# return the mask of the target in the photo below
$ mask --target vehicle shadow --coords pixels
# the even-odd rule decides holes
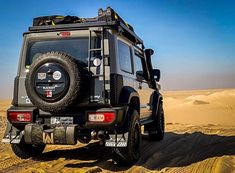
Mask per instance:
[[[161,169],[167,167],[176,167],[187,166],[200,161],[204,160],[208,158],[217,157],[225,155],[235,155],[235,136],[228,136],[210,135],[199,132],[179,134],[168,132],[163,140],[159,142],[153,142],[143,139],[142,146],[141,145],[142,153],[141,158],[136,164],[137,166],[141,166],[147,169],[153,170],[154,169]],[[103,169],[110,171],[125,171],[131,167],[122,167],[117,165],[111,160],[112,152],[110,148],[106,148],[101,146],[97,143],[92,143],[84,147],[68,150],[56,150],[44,153],[39,159],[45,161],[49,161],[54,160],[60,158],[64,158],[67,160],[75,159],[73,160],[80,160],[75,163],[66,163],[65,167],[73,168],[92,167],[97,166]]]

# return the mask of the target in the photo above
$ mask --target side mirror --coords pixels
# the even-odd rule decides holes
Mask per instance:
[[[145,49],[145,52],[146,56],[150,58],[154,53],[154,50],[152,49]]]
[[[137,82],[138,81],[140,82],[146,79],[144,77],[143,71],[136,71]]]
[[[153,69],[153,75],[156,82],[159,82],[160,80],[160,70],[158,69]]]

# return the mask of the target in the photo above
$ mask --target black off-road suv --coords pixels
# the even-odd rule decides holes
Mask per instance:
[[[161,140],[164,136],[164,123],[163,100],[162,96],[159,92],[160,86],[158,82],[160,78],[160,70],[152,68],[151,57],[154,53],[152,49],[145,49],[143,42],[135,33],[133,28],[122,19],[111,7],[104,10],[100,9],[96,18],[81,18],[74,16],[50,16],[38,17],[33,20],[33,25],[24,35],[23,47],[21,52],[18,71],[14,85],[14,96],[11,107],[7,110],[7,128],[2,141],[6,143],[10,143],[15,154],[23,159],[40,155],[43,151],[46,144],[52,144],[75,145],[78,141],[82,143],[88,143],[92,140],[98,140],[107,147],[112,147],[113,160],[120,164],[134,164],[140,156],[141,144],[141,126],[144,126],[144,133],[148,135],[150,140]]]

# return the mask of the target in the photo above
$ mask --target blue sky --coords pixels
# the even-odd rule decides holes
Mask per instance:
[[[22,33],[27,31],[28,27],[32,25],[32,19],[37,16],[58,14],[67,15],[75,15],[83,17],[92,17],[97,15],[98,8],[110,6],[116,10],[124,19],[134,27],[136,32],[145,42],[146,48],[152,48],[156,51],[153,60],[154,66],[161,69],[162,73],[162,79],[161,81],[163,90],[179,90],[235,87],[235,1],[229,0],[218,1],[216,0],[185,0],[151,1],[125,0],[109,1],[99,0],[95,1],[63,0],[58,1],[46,0],[42,0],[38,1],[34,0],[15,1],[11,0],[6,1],[0,0],[0,9],[1,23],[0,32],[1,36],[0,43],[0,98],[9,98],[13,89],[13,80],[17,70],[17,65],[22,42]]]

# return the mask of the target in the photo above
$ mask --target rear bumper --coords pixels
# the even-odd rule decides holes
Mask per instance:
[[[16,107],[12,106],[7,112],[8,116],[8,123],[6,131],[4,136],[2,142],[7,143],[19,143],[23,138],[26,143],[31,144],[55,144],[72,145],[77,144],[77,140],[82,139],[89,139],[88,142],[93,139],[92,133],[96,133],[96,140],[99,132],[103,132],[103,141],[106,147],[126,147],[127,145],[128,133],[125,131],[119,131],[122,127],[126,113],[126,108],[124,107],[107,108],[93,109],[86,110],[78,112],[66,114],[56,114],[44,113],[40,111],[34,107]],[[109,123],[104,123],[88,122],[88,112],[111,112],[115,113],[115,118],[113,122]],[[32,112],[32,122],[18,122],[10,120],[9,113],[14,112]],[[73,123],[69,124],[51,124],[50,121],[53,116],[69,117],[68,116],[73,117]]]
[[[78,125],[74,125],[62,126],[58,125],[53,127],[54,128],[48,128],[48,126],[36,124],[29,124],[25,126],[24,135],[24,139],[25,143],[30,144],[38,145],[43,144],[54,144],[59,145],[57,144],[68,145],[73,145],[77,144],[77,140],[79,140],[79,135],[82,135],[78,132],[80,131]],[[127,146],[128,138],[128,132],[121,134],[106,133],[104,132],[104,137],[102,140],[104,143],[106,147],[125,147]],[[92,138],[88,140],[92,140]]]
[[[51,117],[73,117],[73,123],[71,123],[77,125],[80,127],[92,129],[97,129],[114,130],[114,128],[118,126],[120,127],[123,123],[123,122],[126,112],[127,107],[122,107],[102,108],[97,108],[91,109],[90,107],[87,109],[81,108],[83,109],[79,110],[73,112],[53,114],[39,110],[35,107],[17,107],[13,106],[8,109],[7,113],[8,121],[15,127],[21,130],[23,130],[26,125],[31,123],[35,123],[49,125],[51,124]],[[89,122],[88,117],[89,112],[95,113],[94,112],[98,113],[99,112],[113,112],[115,115],[115,120],[109,123],[97,122]],[[31,121],[27,122],[17,121],[11,121],[9,114],[13,112],[27,112],[31,113],[32,116]]]

